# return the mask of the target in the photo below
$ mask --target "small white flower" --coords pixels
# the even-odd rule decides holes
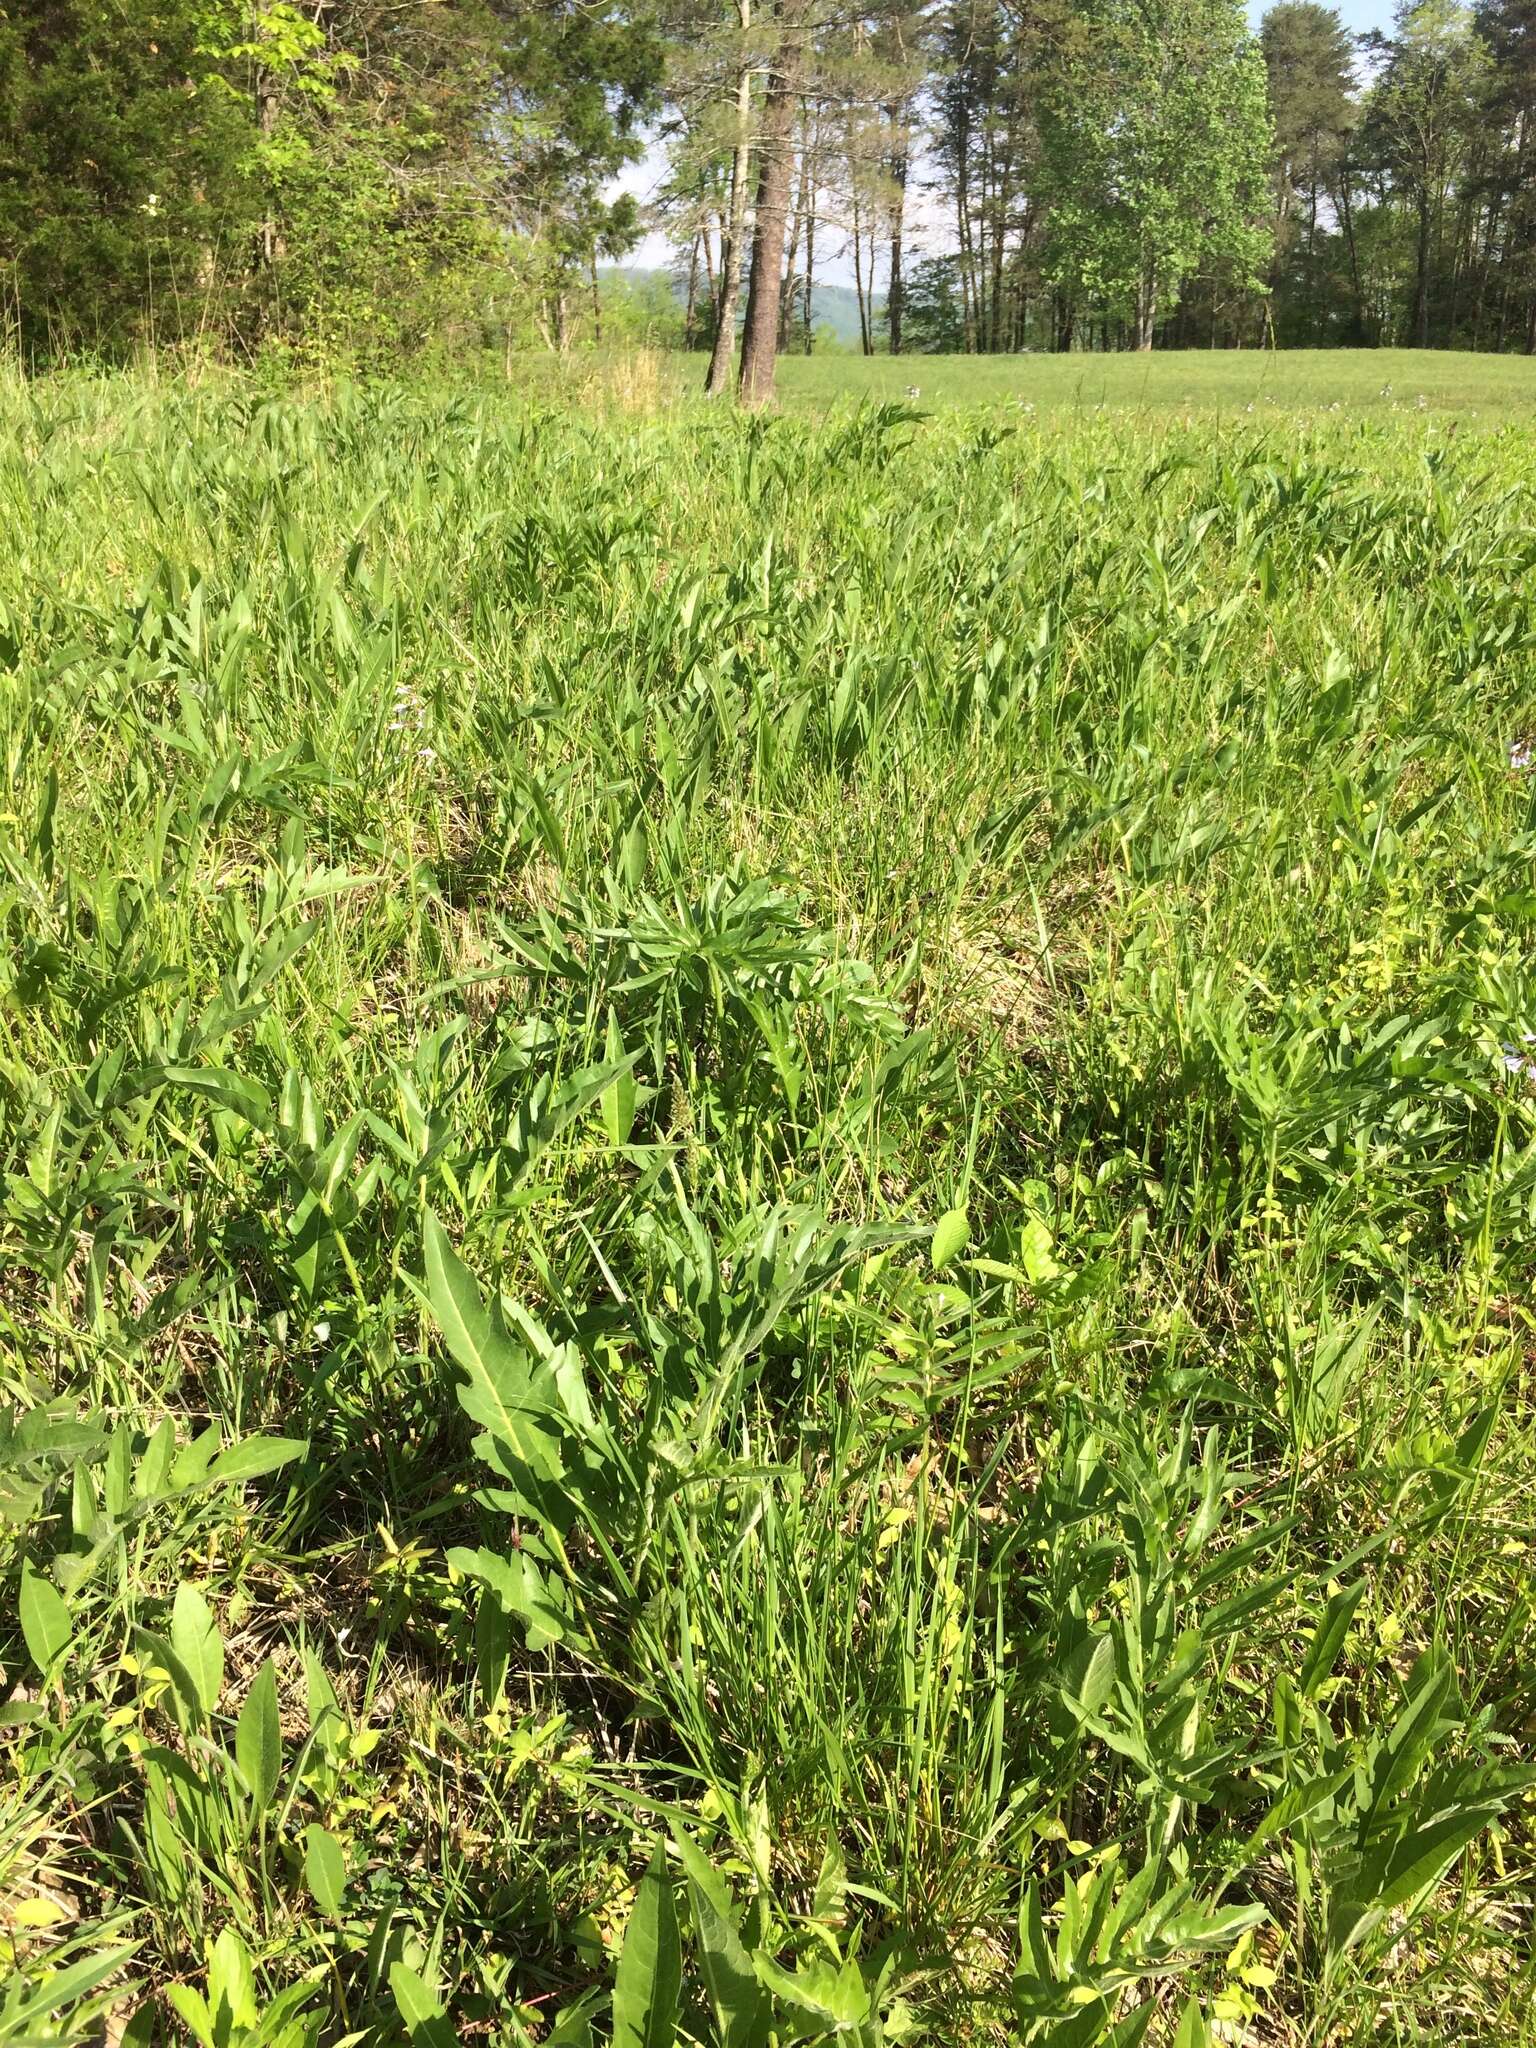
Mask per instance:
[[[314,1324],[313,1333],[314,1338],[317,1343],[323,1343],[327,1341],[330,1335],[330,1326],[328,1321],[321,1321]]]
[[[423,747],[417,750],[419,758],[428,761],[436,760],[437,756],[435,750],[430,747]]]
[[[1510,769],[1519,772],[1526,772],[1536,765],[1536,741],[1525,739],[1512,744],[1509,751],[1508,762]]]

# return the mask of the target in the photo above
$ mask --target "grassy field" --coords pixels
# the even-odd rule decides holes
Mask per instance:
[[[1447,412],[1458,417],[1458,431],[1498,422],[1536,424],[1536,361],[1522,357],[1403,350],[1270,352],[1212,351],[974,357],[784,357],[779,390],[786,408],[820,410],[853,399],[900,401],[914,385],[925,408],[985,404],[1052,414],[1091,412],[1097,408],[1141,413],[1149,426],[1212,413],[1269,420],[1301,414],[1382,420],[1423,411],[1441,422]]]
[[[0,1117],[0,2044],[705,2043],[1341,2044],[1534,2042],[1536,1833],[1536,955],[1536,561],[1526,364],[1416,359],[1399,392],[1504,415],[1457,433],[1376,399],[1386,359],[1201,362],[1200,411],[1270,390],[1313,418],[1181,418],[1193,362],[988,365],[1016,408],[653,415],[387,387],[299,397],[74,378],[0,391]],[[977,395],[954,366],[922,366],[923,398]],[[1092,410],[1111,375],[1122,405],[1169,400],[1160,422]],[[792,409],[826,388],[816,363],[785,369]]]

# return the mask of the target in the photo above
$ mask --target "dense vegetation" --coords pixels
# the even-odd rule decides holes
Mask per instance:
[[[880,409],[771,421],[375,387],[274,399],[249,386],[59,379],[3,392],[0,631],[0,1126],[0,2043],[191,2038],[216,2048],[325,2041],[926,2042],[1531,2041],[1535,1104],[1532,977],[1536,588],[1528,435],[1416,413],[1188,421]]]
[[[311,0],[133,0],[5,0],[0,20],[0,316],[28,362],[81,353],[112,359],[146,344],[192,344],[249,357],[391,361],[437,347],[463,355],[489,336],[522,343],[561,324],[563,304],[599,254],[622,253],[637,236],[635,200],[606,191],[614,175],[641,152],[635,126],[659,85],[662,52],[646,14],[610,0]]]
[[[710,388],[730,389],[741,327],[740,388],[755,403],[770,395],[777,355],[818,346],[817,299],[834,267],[852,282],[862,351],[968,353],[1268,344],[1536,349],[1536,15],[1534,0],[1403,0],[1389,29],[1356,38],[1317,0],[1276,0],[1255,36],[1244,0],[667,0],[143,0],[6,0],[0,11],[0,336],[32,363],[173,346],[266,360],[379,367],[617,340],[639,328],[711,356]],[[631,253],[647,225],[664,229],[676,253],[674,292],[641,304],[599,270]],[[621,178],[657,192],[644,210]]]

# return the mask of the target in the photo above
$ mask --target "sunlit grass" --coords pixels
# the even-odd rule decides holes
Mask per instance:
[[[796,410],[863,398],[896,401],[916,386],[923,406],[993,405],[1052,414],[1090,412],[1097,408],[1144,414],[1148,425],[1214,413],[1247,429],[1281,421],[1289,432],[1296,416],[1400,424],[1423,411],[1444,431],[1450,414],[1461,432],[1506,421],[1530,424],[1536,417],[1536,362],[1526,357],[1414,350],[1158,351],[1149,354],[981,356],[784,357],[778,383],[783,404]]]
[[[1533,1256],[1536,549],[1522,363],[1320,358],[784,366],[787,418],[655,405],[667,364],[565,394],[64,379],[0,393],[0,863],[0,1664],[0,2043],[84,2040],[138,2011],[133,2041],[625,2041],[1359,2042],[1532,2040]],[[849,404],[866,377],[921,385],[916,407]]]

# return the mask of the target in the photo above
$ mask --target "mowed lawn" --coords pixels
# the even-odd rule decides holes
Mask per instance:
[[[1154,415],[1318,413],[1383,416],[1420,411],[1483,422],[1536,421],[1536,358],[1383,349],[1379,351],[1155,351],[1150,354],[860,357],[848,355],[786,356],[779,365],[779,399],[787,409],[820,408],[849,400],[900,401],[914,385],[924,407],[995,405],[1067,414],[1101,408]]]

